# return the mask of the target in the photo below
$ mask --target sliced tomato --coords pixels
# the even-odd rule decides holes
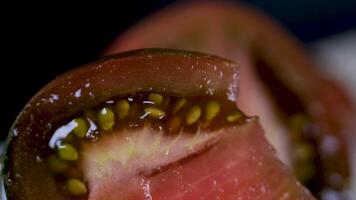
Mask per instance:
[[[63,199],[57,192],[54,182],[45,166],[41,152],[47,148],[47,144],[52,134],[52,126],[62,119],[70,116],[75,113],[102,102],[115,95],[121,95],[143,91],[167,92],[179,95],[215,95],[236,100],[238,73],[238,67],[233,63],[227,60],[203,54],[169,50],[140,50],[106,58],[71,71],[55,79],[36,94],[25,107],[18,117],[10,132],[13,136],[8,151],[7,167],[8,173],[8,194],[16,199]],[[80,95],[75,95],[79,91]]]
[[[136,48],[150,47],[173,48],[206,52],[236,60],[241,65],[240,78],[240,97],[237,104],[246,114],[259,115],[268,139],[277,150],[279,157],[290,166],[300,162],[293,158],[301,136],[314,146],[315,157],[312,162],[314,167],[313,178],[307,181],[310,188],[321,197],[327,195],[331,191],[341,192],[349,187],[351,176],[353,172],[349,156],[353,154],[351,149],[355,142],[355,127],[352,121],[355,117],[356,109],[342,89],[336,84],[315,68],[314,64],[296,40],[273,20],[251,7],[239,4],[210,2],[199,3],[194,2],[190,4],[179,4],[173,5],[145,19],[120,36],[108,49],[105,54],[109,54]],[[288,123],[301,115],[307,116],[311,122],[307,128],[309,132],[295,136]]]
[[[6,186],[7,194],[10,199],[68,199],[59,190],[51,173],[46,165],[44,152],[48,149],[48,142],[53,134],[53,127],[64,119],[117,95],[125,95],[133,93],[151,91],[182,96],[217,96],[236,103],[237,92],[238,68],[233,62],[213,56],[203,54],[180,51],[151,49],[134,51],[106,58],[71,71],[55,79],[37,93],[30,101],[18,117],[11,131],[12,137],[7,151],[6,172]],[[109,176],[93,176],[102,172],[95,169],[95,165],[85,162],[83,167],[85,175],[88,180],[89,199],[194,199],[198,198],[215,199],[219,197],[223,199],[234,199],[240,197],[244,199],[273,199],[277,197],[289,199],[312,199],[308,192],[299,184],[283,164],[275,157],[273,148],[267,143],[256,121],[242,126],[238,125],[226,129],[222,127],[216,134],[220,137],[210,145],[187,150],[176,148],[173,159],[167,159],[164,168],[160,168],[156,171],[137,171],[133,174],[125,173],[130,171],[121,170],[110,164],[104,165],[104,169],[108,169],[113,174]],[[106,154],[110,152],[104,148],[108,145],[103,138],[88,151],[84,150],[84,158],[90,161],[101,158],[100,153]],[[164,161],[159,154],[150,154],[158,162]],[[140,163],[148,165],[153,161],[141,159]],[[146,131],[145,133],[155,136],[155,132]],[[188,138],[188,142],[195,141]]]

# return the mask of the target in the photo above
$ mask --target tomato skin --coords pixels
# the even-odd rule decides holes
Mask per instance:
[[[42,153],[47,148],[47,143],[51,135],[52,127],[62,119],[69,117],[75,113],[92,106],[113,96],[144,91],[166,92],[179,95],[214,95],[228,97],[235,102],[237,93],[238,68],[235,63],[213,56],[197,53],[172,50],[148,49],[144,50],[138,50],[104,58],[100,60],[68,72],[60,76],[41,89],[29,102],[17,118],[10,132],[9,145],[7,149],[7,155],[5,175],[8,182],[6,186],[9,197],[15,199],[65,199],[59,193],[52,177],[46,167]]]

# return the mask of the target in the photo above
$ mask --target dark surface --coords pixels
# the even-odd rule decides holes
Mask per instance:
[[[3,7],[8,11],[2,19],[2,34],[6,34],[2,38],[1,48],[3,53],[0,84],[2,108],[0,114],[1,125],[0,130],[0,139],[4,138],[16,116],[29,99],[44,85],[56,76],[75,66],[83,64],[96,59],[110,42],[125,29],[145,16],[174,1],[168,0],[132,1],[123,5],[92,5],[90,10],[81,6],[76,8],[72,4],[52,5],[28,5],[20,4]],[[278,19],[304,42],[311,41],[325,36],[356,27],[356,1],[349,0],[339,1],[324,1],[320,0],[308,1],[289,1],[277,0],[273,1],[252,0],[244,2],[250,2]]]

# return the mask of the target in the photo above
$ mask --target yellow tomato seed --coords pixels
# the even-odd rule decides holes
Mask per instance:
[[[153,102],[158,105],[159,103],[160,105],[163,101],[163,96],[159,94],[155,93],[152,93],[148,95],[148,100]]]
[[[173,109],[172,113],[174,114],[178,112],[186,103],[187,100],[184,98],[182,98],[178,100],[177,101],[174,106]]]
[[[58,156],[63,160],[70,161],[74,161],[78,159],[78,153],[76,149],[72,145],[68,143],[63,143],[58,149]]]
[[[179,130],[181,127],[182,119],[180,117],[176,116],[174,117],[171,119],[170,119],[168,123],[169,129],[171,132],[175,132]]]
[[[157,108],[151,107],[147,107],[149,108],[145,108],[144,110],[147,115],[151,117],[160,119],[166,116],[166,113],[162,110]]]
[[[99,123],[100,126],[102,130],[106,131],[111,130],[115,123],[115,116],[113,112],[110,108],[106,107],[104,107],[98,112],[98,116],[97,116]]]
[[[217,115],[220,111],[220,103],[216,101],[210,101],[207,103],[205,117],[207,121],[209,121],[216,117]]]
[[[237,111],[237,112],[231,114],[227,116],[226,120],[229,122],[234,122],[242,118],[243,116],[241,112]]]
[[[119,100],[116,104],[116,109],[118,118],[121,119],[125,118],[129,113],[130,109],[130,105],[128,101],[126,100]]]
[[[75,121],[77,125],[72,131],[76,136],[81,138],[85,137],[86,134],[88,130],[88,125],[86,121],[87,120],[85,120],[81,118],[76,118]]]
[[[57,155],[53,154],[54,155],[49,156],[47,160],[48,165],[51,170],[56,173],[59,173],[64,171],[68,169],[69,166],[67,162],[63,160],[60,159]]]
[[[87,193],[87,189],[84,183],[81,181],[77,179],[69,179],[68,181],[67,179],[66,185],[67,189],[71,194],[76,196],[83,195]]]
[[[201,108],[199,106],[195,106],[191,108],[190,109],[187,114],[186,117],[186,121],[188,125],[194,124],[200,117],[201,115]]]

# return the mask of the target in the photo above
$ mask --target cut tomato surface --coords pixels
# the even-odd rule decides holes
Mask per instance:
[[[274,148],[266,141],[261,128],[256,121],[254,121],[239,127],[232,127],[215,134],[221,134],[221,138],[218,142],[202,152],[184,159],[179,162],[174,162],[169,166],[153,173],[133,168],[143,165],[137,163],[128,168],[124,167],[116,162],[106,162],[107,166],[91,164],[92,169],[88,171],[91,193],[88,199],[97,200],[102,199],[113,200],[119,197],[125,199],[149,199],[166,200],[215,199],[247,199],[261,200],[276,199],[313,199],[309,192],[292,176],[290,170],[283,164],[276,157]],[[96,151],[96,153],[88,153],[90,162],[96,163],[107,155],[101,148],[107,148],[106,140],[101,147],[91,149],[90,151]],[[146,164],[143,169],[151,168],[149,166],[154,165],[158,159],[164,162],[166,157],[171,157],[167,154],[160,155],[156,153],[152,156],[147,156]],[[136,174],[131,173],[136,170]]]

